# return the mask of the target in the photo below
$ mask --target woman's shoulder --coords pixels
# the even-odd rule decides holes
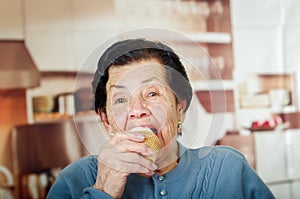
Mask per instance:
[[[221,177],[222,176],[227,176],[229,170],[233,170],[235,174],[239,173],[240,175],[244,168],[247,167],[248,163],[243,154],[237,150],[233,148],[225,146],[204,146],[206,147],[201,147],[197,149],[188,149],[186,161],[187,159],[191,166],[191,167],[200,168],[204,168],[210,173],[212,172],[216,174],[222,173]]]
[[[237,150],[233,148],[226,146],[205,146],[195,149],[188,149],[189,153],[190,153],[198,157],[198,159],[202,160],[205,159],[222,159],[227,158],[231,159],[244,160],[245,158],[243,154]]]
[[[217,146],[213,146],[212,149],[213,147],[216,153],[227,154],[233,155],[241,158],[244,158],[244,156],[241,152],[234,148],[227,146],[223,146],[219,145]]]
[[[94,175],[95,172],[97,172],[98,163],[97,158],[97,156],[93,155],[89,155],[91,156],[86,156],[79,159],[73,162],[64,168],[60,173],[60,175],[65,176],[66,176],[74,175],[74,173],[80,175],[80,174],[87,175]]]
[[[96,177],[97,173],[97,156],[85,156],[80,159],[73,162],[67,166],[60,172],[55,181],[48,194],[47,199],[58,198],[69,198],[71,194],[75,198],[79,198],[82,194],[84,188],[92,186],[95,182]]]

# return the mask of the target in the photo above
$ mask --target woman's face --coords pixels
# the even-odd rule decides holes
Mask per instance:
[[[165,146],[175,138],[177,134],[177,127],[178,121],[182,121],[182,114],[183,107],[177,103],[176,96],[169,87],[166,78],[165,66],[161,65],[157,60],[148,60],[123,66],[114,66],[109,69],[109,78],[106,85],[107,97],[106,114],[107,112],[107,120],[113,131],[128,131],[133,128],[139,126],[144,127],[148,127],[154,130],[160,140],[162,146]]]

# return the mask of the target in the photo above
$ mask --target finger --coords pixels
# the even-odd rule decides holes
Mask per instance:
[[[151,170],[146,168],[142,166],[141,165],[128,163],[124,164],[113,165],[109,165],[106,163],[101,162],[102,168],[104,167],[108,168],[111,172],[114,171],[117,173],[124,173],[128,174],[126,176],[133,173],[154,173],[154,170]]]
[[[120,162],[128,163],[132,163],[144,165],[149,168],[152,169],[153,165],[152,161],[145,157],[150,156],[151,153],[144,155],[137,152],[127,151],[122,150],[113,145],[109,145],[102,148],[98,156],[100,161],[107,162],[108,164],[115,165],[120,164]],[[134,143],[131,145],[134,145],[146,147],[146,149],[150,149],[148,146],[142,143]],[[125,142],[124,147],[128,147],[128,143],[127,145]]]
[[[137,142],[143,142],[144,138],[144,135],[136,132],[135,133],[121,132],[114,132],[116,133],[111,132],[110,135],[112,135],[110,142],[113,144],[116,144],[123,141],[124,140],[129,140]]]
[[[121,151],[126,152],[133,152],[138,153],[144,156],[152,156],[154,153],[153,149],[144,143],[140,143],[128,140],[125,140],[114,146]]]
[[[156,169],[156,165],[148,158],[145,157],[141,155],[136,153],[132,153],[128,152],[129,153],[123,153],[117,157],[118,160],[127,163],[134,164],[138,164],[151,170]]]
[[[102,148],[99,155],[102,155],[102,157],[105,157],[109,159],[112,158],[116,158],[119,156],[126,156],[127,154],[134,153],[147,157],[153,156],[155,152],[147,145],[143,143],[138,143],[131,141],[127,140],[123,140],[125,141],[119,143],[115,145],[109,143]],[[127,158],[122,159],[125,161],[126,159]]]
[[[117,157],[119,163],[117,164],[122,165],[122,169],[124,169],[131,173],[141,173],[152,172],[156,170],[157,168],[157,166],[150,160],[138,154],[134,153],[123,153],[123,154]]]
[[[152,161],[137,153],[128,152],[126,153],[118,151],[113,151],[111,150],[110,152],[99,156],[98,161],[110,168],[124,172],[134,173],[138,173],[140,172],[142,173],[156,170],[158,168],[157,167]],[[110,158],[113,157],[115,158]]]

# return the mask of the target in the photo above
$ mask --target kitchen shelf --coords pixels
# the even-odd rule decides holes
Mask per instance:
[[[234,85],[232,80],[197,80],[191,82],[192,87],[199,101],[202,105],[206,112],[211,113],[215,113],[234,112],[234,99],[233,95]]]
[[[272,76],[287,75],[292,75],[295,71],[290,70],[286,69],[284,69],[280,70],[266,71],[261,70],[256,72],[257,75],[260,76]]]
[[[214,44],[231,44],[232,42],[232,37],[230,33],[224,32],[183,32],[183,37],[172,36],[168,35],[161,35],[160,37],[163,39],[169,40],[177,42],[187,42],[186,36],[187,37],[191,40],[197,43]]]
[[[195,80],[191,82],[192,87],[194,91],[214,91],[229,90],[233,90],[234,88],[234,84],[232,80],[205,80],[207,81],[201,80]]]
[[[93,76],[94,73],[93,72],[89,72],[74,70],[60,70],[62,71],[56,70],[52,70],[54,71],[41,71],[40,74],[42,77],[56,77],[60,76],[67,77],[72,77],[76,78],[77,75],[86,76]]]
[[[193,32],[185,33],[185,35],[189,37],[193,40],[200,43],[208,43],[225,44],[229,44],[233,41],[232,40],[230,33],[226,33],[212,32],[205,32],[199,33]]]

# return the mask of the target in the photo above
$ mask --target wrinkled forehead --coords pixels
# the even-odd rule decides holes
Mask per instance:
[[[109,70],[109,78],[106,87],[108,92],[113,88],[123,88],[121,87],[130,88],[136,88],[142,85],[149,83],[155,83],[164,85],[168,86],[166,75],[166,71],[165,66],[161,64],[155,60],[149,60],[145,61],[139,62],[129,64],[121,66],[111,66]]]

